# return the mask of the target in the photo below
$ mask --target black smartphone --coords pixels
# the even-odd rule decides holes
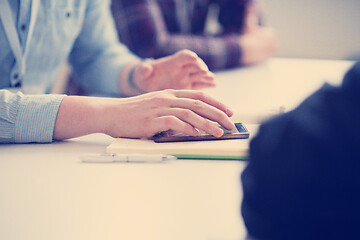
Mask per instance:
[[[165,131],[158,133],[152,137],[153,140],[158,143],[168,142],[172,142],[195,141],[217,140],[236,139],[244,139],[249,138],[249,133],[246,127],[241,123],[235,123],[235,127],[231,130],[228,130],[219,125],[216,125],[222,129],[223,129],[224,133],[221,137],[216,137],[207,133],[203,131],[200,131],[200,135],[198,136],[191,136],[171,130]]]

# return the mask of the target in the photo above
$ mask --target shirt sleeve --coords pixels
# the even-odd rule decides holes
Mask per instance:
[[[359,146],[360,140],[360,64],[356,64],[346,75],[341,87],[335,87],[327,84],[310,96],[297,108],[262,125],[257,136],[252,139],[250,146],[250,159],[248,165],[242,174],[243,196],[242,213],[246,227],[251,236],[261,239],[349,239],[343,234],[352,233],[358,233],[358,227],[356,223],[360,215],[360,196],[356,193],[360,180],[360,150]]]
[[[160,7],[156,1],[148,0],[117,0],[112,2],[112,10],[114,17],[116,26],[121,40],[128,46],[131,51],[144,58],[152,57],[157,58],[170,55],[182,49],[188,49],[194,51],[208,66],[210,70],[218,70],[228,68],[242,66],[241,60],[242,52],[238,34],[229,34],[222,36],[214,36],[202,34],[189,34],[173,33],[168,31]]]
[[[218,3],[219,9],[218,21],[221,25],[224,31],[229,32],[236,32],[240,34],[242,32],[244,25],[245,17],[248,5],[252,2],[248,0],[224,1],[219,0],[221,1],[215,1]]]
[[[12,93],[6,90],[0,90],[0,143],[19,143],[36,142],[47,143],[53,141],[53,131],[59,107],[64,96],[65,95],[25,95],[20,92],[16,93]]]
[[[118,82],[120,70],[127,64],[140,58],[130,52],[127,47],[119,42],[116,33],[112,16],[110,10],[110,0],[97,0],[95,1],[90,1],[86,11],[82,29],[73,47],[69,60],[76,78],[84,89],[92,93],[119,94],[121,90],[119,89]]]

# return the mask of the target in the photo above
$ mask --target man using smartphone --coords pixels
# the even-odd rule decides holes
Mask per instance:
[[[232,113],[225,105],[196,90],[215,85],[214,77],[202,60],[193,52],[186,50],[180,51],[170,56],[151,61],[143,61],[133,54],[123,45],[118,42],[111,13],[109,0],[80,1],[0,0],[0,90],[0,142],[50,142],[97,132],[105,133],[115,137],[149,137],[160,131],[171,129],[195,136],[199,134],[197,128],[216,136],[221,136],[223,131],[210,122],[217,122],[229,130],[234,126],[229,117]],[[108,98],[56,95],[48,94],[59,66],[66,60],[70,62],[74,74],[82,87],[95,94],[117,96],[136,96],[131,98]]]

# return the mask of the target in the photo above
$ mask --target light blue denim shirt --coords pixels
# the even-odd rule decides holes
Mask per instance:
[[[18,74],[19,67],[15,59],[4,30],[3,23],[0,23],[0,142],[52,142],[53,132],[56,117],[59,107],[64,95],[56,95],[48,94],[51,88],[57,71],[62,63],[67,59],[73,71],[82,87],[90,91],[102,94],[119,95],[118,76],[121,68],[126,64],[139,58],[129,52],[127,48],[118,42],[110,9],[110,0],[40,0],[40,4],[32,38],[30,42],[28,55],[26,59],[26,74],[20,78]],[[30,19],[31,0],[9,0],[10,5],[22,48],[26,41]],[[20,81],[22,85],[21,92],[15,93],[15,87]]]

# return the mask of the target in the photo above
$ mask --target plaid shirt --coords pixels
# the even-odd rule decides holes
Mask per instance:
[[[112,10],[119,36],[120,41],[127,45],[129,49],[142,58],[157,58],[170,55],[182,49],[189,49],[197,53],[213,71],[234,67],[238,67],[242,65],[241,59],[242,53],[239,38],[242,29],[246,7],[251,0],[113,0],[112,5]],[[205,32],[207,17],[211,4],[217,4],[219,8],[218,22],[221,26],[222,32],[218,34],[209,34]]]

